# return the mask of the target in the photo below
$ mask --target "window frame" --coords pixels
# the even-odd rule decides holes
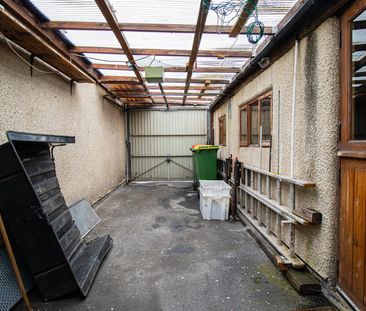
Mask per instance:
[[[227,131],[226,116],[227,115],[224,115],[218,118],[219,134],[219,145],[222,146],[226,146]],[[224,125],[224,132],[222,132],[222,128],[221,126],[222,122]],[[222,137],[223,136],[225,137]]]
[[[247,147],[249,144],[248,126],[249,122],[249,110],[251,110],[247,108],[249,108],[246,104],[245,107],[240,107],[240,137],[239,135],[240,143],[240,147]],[[247,124],[247,130],[246,137],[247,137],[246,141],[244,141],[241,139],[242,135],[242,111],[246,110],[246,115],[247,121],[246,126]]]
[[[341,62],[340,69],[341,117],[341,128],[340,151],[352,151],[361,152],[366,157],[366,140],[352,140],[352,133],[352,79],[353,75],[352,66],[352,21],[356,18],[365,10],[365,6],[355,2],[349,10],[342,15],[341,20],[341,37],[342,45],[340,51]]]
[[[273,122],[272,109],[273,99],[272,90],[266,92],[245,103],[240,106],[239,115],[240,126],[239,141],[240,147],[260,147],[260,137],[258,140],[258,144],[253,144],[251,139],[252,133],[252,111],[251,106],[256,104],[258,107],[258,135],[259,137],[262,116],[261,109],[261,100],[265,98],[270,97],[270,136],[272,136],[272,120]],[[241,126],[242,122],[241,117],[242,116],[241,111],[246,109],[247,113],[247,142],[241,140],[241,136],[242,130]],[[269,140],[262,140],[262,147],[271,147],[271,141]]]

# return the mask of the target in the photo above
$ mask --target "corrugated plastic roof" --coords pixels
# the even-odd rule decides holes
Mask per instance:
[[[108,0],[119,23],[162,24],[162,26],[170,24],[195,25],[197,21],[201,0]],[[191,50],[194,38],[194,33],[143,32],[139,31],[129,32],[125,31],[124,35],[131,49],[151,49],[151,55],[133,55],[139,68],[143,68],[150,65],[171,68],[170,72],[165,72],[165,78],[184,79],[188,76],[186,72],[171,72],[173,67],[185,68],[189,61],[189,56],[155,56],[152,50]],[[216,67],[218,72],[221,68],[234,67],[240,69],[248,59],[244,57],[225,57],[228,51],[247,51],[249,55],[255,48],[243,34],[235,38],[230,38],[227,33],[220,33],[220,24],[214,11],[209,11],[206,24],[217,26],[217,33],[209,34],[204,32],[200,45],[200,51],[224,51],[220,57],[197,57],[195,68],[210,67]],[[107,22],[94,0],[31,0],[30,2],[48,19],[53,22]],[[68,30],[62,30],[64,36],[76,47],[122,48],[111,30]],[[263,22],[266,27],[275,27],[298,0],[258,0],[258,19]],[[122,54],[94,53],[84,53],[79,56],[88,58],[91,64],[112,64],[127,65],[127,57]],[[235,70],[230,73],[208,72],[193,72],[192,79],[203,79],[202,86],[205,80],[231,80],[236,74]],[[97,69],[102,76],[127,77],[135,77],[134,71],[106,69]],[[163,83],[163,86],[174,86],[174,83]],[[232,25],[237,21],[236,17],[227,25]],[[255,17],[250,17],[247,24],[253,21]],[[221,1],[213,0],[213,4],[217,4]],[[184,83],[178,83],[177,86],[184,86]],[[215,85],[220,89],[224,85]],[[206,90],[213,93],[218,91]],[[266,38],[263,37],[259,44]],[[232,19],[229,15],[228,20]]]

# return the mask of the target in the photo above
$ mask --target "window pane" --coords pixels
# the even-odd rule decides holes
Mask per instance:
[[[223,118],[219,119],[219,144],[221,145],[225,145],[226,141],[226,120],[224,116]]]
[[[226,145],[226,119],[223,119],[223,139],[222,144],[225,145]]]
[[[240,141],[243,142],[247,143],[247,110],[245,109],[246,110],[241,110],[240,119],[241,117],[241,126],[240,131],[241,129],[240,137]]]
[[[262,134],[262,140],[264,141],[268,141],[270,140],[271,130],[271,126],[270,122],[271,118],[270,111],[271,113],[271,97],[266,97],[260,101],[261,108],[260,110],[261,114],[261,118]]]
[[[365,11],[353,20],[352,40],[352,52],[353,50],[352,59],[352,100],[351,109],[352,113],[351,126],[351,140],[366,140],[366,45],[366,28],[365,24],[366,20],[366,11]]]
[[[259,134],[258,131],[258,104],[252,104],[251,107],[251,144],[258,144],[259,140],[258,139]]]

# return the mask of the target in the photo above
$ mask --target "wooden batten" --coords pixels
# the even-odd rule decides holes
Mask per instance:
[[[78,82],[84,82],[95,83],[92,77],[85,71],[79,68],[76,63],[73,62],[59,51],[53,46],[28,27],[20,22],[8,12],[0,9],[0,31],[10,40],[28,51],[28,52],[42,60],[70,78],[71,79]]]
[[[130,50],[133,55],[144,55],[167,56],[191,56],[191,50],[165,49],[145,49],[135,48]],[[200,50],[197,54],[197,56],[202,57],[214,57],[223,58],[227,57],[234,58],[247,58],[251,57],[251,51],[241,50],[234,50],[230,51],[222,50]],[[125,54],[124,50],[120,48],[96,47],[83,46],[80,46],[70,49],[70,53],[84,53],[107,54]]]
[[[118,23],[120,31],[135,32],[147,32],[170,33],[195,33],[195,25],[179,24],[152,24],[130,23]],[[52,21],[40,24],[43,29],[58,30],[56,29],[83,30],[102,30],[106,31],[111,29],[107,23],[103,22],[90,22],[60,21]],[[207,25],[204,29],[204,33],[213,34],[229,34],[232,28],[231,26],[225,26]],[[275,34],[274,28],[270,27],[265,27],[264,32],[267,35],[271,35]],[[247,34],[247,28],[243,27],[241,34]],[[255,28],[253,33],[259,33],[259,29]]]

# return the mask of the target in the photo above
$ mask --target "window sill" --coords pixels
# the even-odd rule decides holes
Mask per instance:
[[[246,148],[250,147],[255,148],[260,148],[260,146],[258,145],[251,144],[249,145],[240,145],[240,148]],[[269,148],[272,146],[268,145],[262,145],[262,148]]]

